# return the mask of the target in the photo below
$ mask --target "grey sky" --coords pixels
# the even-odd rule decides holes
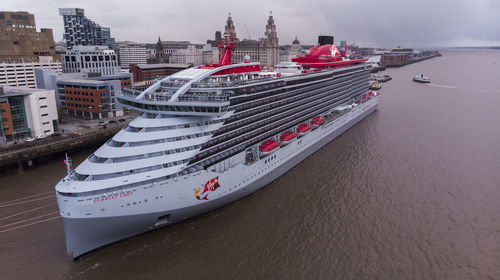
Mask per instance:
[[[53,28],[56,42],[61,40],[63,31],[62,17],[58,15],[58,7],[77,7],[85,9],[85,15],[103,26],[111,28],[111,35],[120,41],[125,40],[140,42],[155,42],[160,35],[163,40],[188,40],[195,43],[201,43],[213,38],[215,30],[223,30],[228,13],[231,12],[236,28],[237,36],[241,39],[248,37],[245,24],[252,39],[263,37],[265,26],[270,10],[273,14],[277,28],[280,44],[290,44],[296,34],[301,43],[315,44],[318,34],[334,35],[336,41],[345,40],[367,46],[392,47],[398,45],[415,47],[500,45],[500,0],[477,0],[471,1],[455,0],[379,0],[375,1],[349,0],[340,1],[328,0],[248,0],[244,1],[186,0],[166,0],[160,1],[138,0],[2,0],[1,10],[10,11],[27,11],[34,14],[38,28]]]

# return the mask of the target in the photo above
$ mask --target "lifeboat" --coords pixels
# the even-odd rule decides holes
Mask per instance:
[[[363,94],[362,97],[362,102],[368,101],[370,98],[371,97],[367,94]]]
[[[324,117],[320,116],[316,116],[311,119],[311,124],[313,128],[316,128],[325,123],[326,119]]]
[[[260,156],[265,156],[270,154],[274,152],[280,146],[280,142],[273,139],[272,139],[262,143],[259,147]]]
[[[280,142],[284,145],[285,145],[293,141],[297,138],[297,133],[293,132],[295,131],[288,130],[290,131],[287,131],[280,136]]]
[[[373,97],[377,95],[376,92],[372,91],[371,91],[368,93],[369,97]]]
[[[312,128],[309,124],[304,123],[300,125],[299,125],[296,130],[299,137],[303,136],[310,132]]]

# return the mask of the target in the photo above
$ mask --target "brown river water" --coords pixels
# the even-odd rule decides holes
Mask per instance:
[[[449,50],[442,52],[444,56],[380,73],[392,75],[393,80],[383,84],[378,110],[264,189],[237,202],[203,215],[169,227],[135,237],[102,249],[76,262],[66,256],[62,221],[59,217],[53,188],[66,172],[61,158],[22,173],[0,178],[0,279],[489,279],[500,279],[500,51]],[[431,85],[411,82],[413,75],[422,73],[433,79]],[[80,163],[92,150],[71,155],[75,163]]]

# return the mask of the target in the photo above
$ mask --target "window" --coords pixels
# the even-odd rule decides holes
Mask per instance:
[[[39,100],[45,100],[47,98],[45,97],[39,97]]]
[[[39,107],[41,108],[47,108],[47,105],[43,105],[41,106]]]
[[[51,131],[51,130],[45,130],[44,133],[52,132]]]
[[[40,115],[43,117],[44,116],[48,116],[48,114],[47,113]]]
[[[43,122],[42,125],[46,125],[50,123],[51,122]]]

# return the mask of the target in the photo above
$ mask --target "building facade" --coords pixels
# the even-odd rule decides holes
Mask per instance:
[[[170,57],[170,63],[185,64],[195,65],[210,64],[217,63],[219,59],[219,52],[218,48],[212,47],[209,43],[199,47],[193,44],[192,45],[188,45],[186,49],[180,49],[172,53]]]
[[[117,117],[123,115],[123,110],[119,103],[116,102],[115,96],[120,94],[121,90],[121,82],[118,80],[102,80],[104,81],[76,79],[77,80],[62,80],[57,82],[57,90],[60,97],[62,107],[66,114],[88,119],[99,119],[105,117]]]
[[[18,63],[21,62],[38,62],[40,56],[50,56],[55,61],[60,60],[56,55],[55,44],[53,38],[53,34],[52,29],[43,28],[37,33],[34,15],[27,12],[12,12],[0,11],[0,62]]]
[[[32,138],[49,135],[58,131],[58,117],[54,91],[52,90],[38,89],[23,87],[11,87],[5,86],[0,88],[0,110],[2,118],[0,130],[0,141],[8,141],[30,137]]]
[[[63,71],[66,73],[87,73],[95,75],[113,75],[121,72],[117,56],[114,50],[111,50],[104,46],[75,46],[62,55]]]
[[[58,73],[62,73],[62,66],[61,62],[46,61],[44,62],[16,63],[0,63],[0,86],[4,85],[7,86],[16,86],[29,87],[33,88],[36,87],[36,82],[35,69],[51,69]]]
[[[129,71],[129,64],[143,64],[147,63],[147,59],[146,48],[139,45],[133,44],[121,44],[119,47],[119,57],[120,67],[122,71]]]
[[[260,62],[262,66],[268,66],[273,67],[280,62],[280,58],[279,45],[276,27],[272,13],[271,13],[268,18],[265,28],[264,37],[257,40],[253,40],[247,39],[240,41],[237,37],[235,29],[235,26],[230,14],[226,22],[224,35],[229,37],[230,40],[234,40],[237,48],[232,51],[232,62],[244,62],[244,56],[249,55],[252,61]]]
[[[159,78],[168,76],[185,69],[186,69],[192,66],[188,64],[159,63],[161,64],[130,64],[130,72],[133,76],[133,82],[151,81]]]
[[[55,90],[56,101],[60,113],[66,113],[65,108],[66,104],[63,102],[65,99],[64,95],[64,91],[60,91],[57,86],[58,82],[68,80],[84,80],[105,81],[109,81],[114,80],[119,81],[121,89],[126,88],[132,87],[133,82],[132,73],[121,73],[113,75],[105,76],[93,77],[89,77],[87,73],[69,73],[59,74],[52,70],[41,69],[37,69],[35,72],[37,83],[37,88],[50,89]]]
[[[110,28],[100,26],[100,25],[89,19],[84,14],[84,9],[78,8],[59,8],[59,14],[63,16],[64,28],[64,39],[66,39],[66,45],[67,49],[72,49],[76,46],[105,46],[118,52],[118,46],[110,34]]]

